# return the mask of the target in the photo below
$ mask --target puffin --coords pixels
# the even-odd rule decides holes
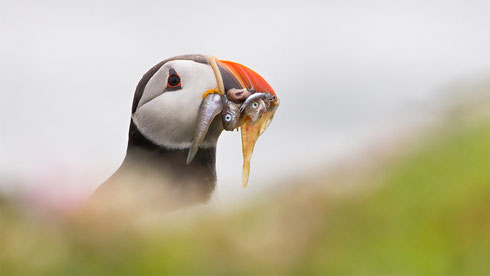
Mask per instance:
[[[221,60],[211,55],[192,54],[172,57],[161,61],[145,73],[137,85],[132,103],[126,154],[122,163],[115,173],[97,188],[89,200],[99,207],[103,206],[119,210],[123,205],[130,209],[156,206],[166,209],[174,209],[181,206],[205,202],[209,200],[216,186],[216,150],[218,139],[223,131],[241,129],[244,159],[244,175],[242,179],[245,187],[248,177],[250,156],[257,139],[269,125],[279,102],[273,89],[258,73],[243,65],[230,61]],[[243,109],[248,97],[255,94],[258,100],[268,103],[258,116],[238,116],[233,127],[226,127],[233,116],[223,114],[227,107],[238,106],[233,110]],[[259,96],[265,93],[269,97],[267,102]],[[248,104],[252,108],[259,104]]]

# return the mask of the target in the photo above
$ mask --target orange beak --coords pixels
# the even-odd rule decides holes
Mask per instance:
[[[229,61],[225,61],[219,60],[215,57],[211,57],[210,62],[215,72],[218,83],[218,89],[223,95],[230,89],[241,89],[245,88],[253,93],[259,92],[268,93],[275,96],[275,100],[271,103],[266,112],[262,114],[258,119],[254,121],[246,117],[242,124],[238,126],[241,129],[243,161],[242,187],[246,187],[248,182],[250,170],[250,162],[254,147],[259,136],[266,130],[273,118],[275,112],[280,102],[271,86],[257,73],[249,68],[240,64]]]

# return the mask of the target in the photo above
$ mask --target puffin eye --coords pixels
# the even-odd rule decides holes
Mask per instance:
[[[259,104],[257,103],[259,102],[253,102],[252,105],[253,108],[257,108]]]
[[[180,76],[179,76],[174,68],[169,68],[169,75],[167,79],[167,88],[172,88],[169,90],[174,90],[182,88],[181,87],[181,81]]]
[[[174,74],[170,74],[167,80],[167,87],[180,87],[181,85],[181,80],[179,76],[175,72]]]
[[[226,114],[224,118],[226,122],[230,122],[232,120],[232,116],[230,114]]]

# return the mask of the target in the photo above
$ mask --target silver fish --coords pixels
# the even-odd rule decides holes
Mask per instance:
[[[232,88],[226,92],[226,96],[228,100],[238,103],[243,101],[247,99],[251,94],[251,91],[250,91],[245,88],[240,89]]]
[[[223,126],[225,130],[231,131],[235,129],[239,126],[240,120],[240,115],[239,108],[240,110],[240,105],[226,99],[226,97],[225,97],[222,114],[222,120]]]
[[[197,123],[195,127],[194,139],[190,149],[189,150],[187,158],[187,165],[191,162],[195,156],[198,150],[199,145],[201,144],[204,139],[213,120],[223,109],[222,95],[215,93],[206,96],[204,100],[202,101],[198,111],[198,116]]]
[[[266,112],[270,104],[273,99],[271,94],[267,93],[257,92],[248,97],[242,105],[239,110],[240,114],[244,114],[242,116],[244,119],[246,116],[251,117],[252,121],[256,121],[260,116]]]
[[[246,116],[250,117],[253,122],[257,121],[261,116],[263,114],[267,111],[267,106],[263,99],[257,99],[253,101],[245,108],[244,113]]]

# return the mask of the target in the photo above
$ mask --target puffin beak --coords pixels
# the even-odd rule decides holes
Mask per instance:
[[[246,116],[246,112],[241,116],[245,116],[242,122],[239,126],[241,131],[243,160],[242,181],[242,187],[246,187],[248,182],[250,169],[250,162],[254,147],[258,138],[268,127],[272,120],[276,110],[280,102],[271,86],[257,73],[243,65],[229,61],[223,61],[216,58],[212,57],[210,62],[217,76],[218,86],[225,96],[230,89],[245,89],[253,94],[248,98],[254,98],[254,93],[267,93],[271,97],[266,103],[267,109],[260,113],[259,117],[252,121],[252,116]],[[242,105],[241,110],[245,109],[249,102],[247,98]]]

